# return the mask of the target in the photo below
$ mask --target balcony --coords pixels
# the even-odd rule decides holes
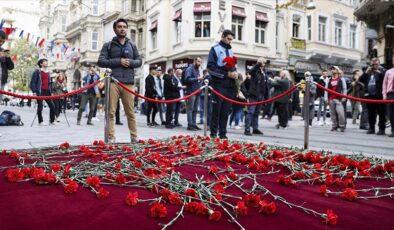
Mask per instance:
[[[306,44],[305,40],[295,38],[291,38],[291,48],[294,49],[301,50],[305,50],[306,48]]]
[[[369,27],[376,29],[378,26],[378,22],[379,22],[378,18],[383,16],[384,15],[388,17],[392,15],[392,11],[394,8],[394,2],[392,1],[374,0],[364,0],[357,6],[354,12],[355,17],[356,16],[357,20],[360,20],[366,22]]]
[[[75,21],[68,26],[66,28],[66,38],[68,39],[72,38],[81,34],[83,29],[87,28],[85,27],[101,28],[101,18],[97,16],[87,15],[86,17],[82,18],[79,19]]]

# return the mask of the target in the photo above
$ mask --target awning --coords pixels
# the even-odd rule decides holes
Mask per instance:
[[[268,17],[266,13],[256,11],[256,21],[260,21],[268,23],[269,21]]]
[[[158,22],[156,19],[155,21],[153,21],[149,30],[151,31],[156,30],[157,30]]]
[[[210,12],[211,10],[211,3],[209,2],[196,2],[198,3],[194,3],[194,10],[193,8],[194,13]]]
[[[232,6],[232,14],[233,16],[246,17],[245,9],[240,7]]]
[[[177,10],[174,17],[173,16],[173,21],[181,21],[182,19],[182,9],[178,9],[180,10]]]

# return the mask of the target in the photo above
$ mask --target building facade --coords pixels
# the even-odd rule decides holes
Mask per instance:
[[[277,22],[283,25],[283,17],[277,17],[274,1],[240,0],[236,1],[220,0],[215,1],[195,0],[176,0],[166,1],[152,0],[147,4],[147,26],[148,30],[146,42],[146,55],[145,75],[148,75],[148,66],[154,64],[158,65],[165,71],[169,68],[183,68],[192,62],[194,57],[201,56],[203,60],[203,68],[206,68],[208,53],[212,46],[220,40],[221,32],[225,29],[232,29],[236,35],[232,44],[233,50],[238,58],[237,68],[240,73],[245,74],[246,70],[256,63],[257,58],[263,56],[271,60],[271,69],[279,69],[288,65],[285,59],[284,47],[279,42],[281,34],[276,34]]]
[[[368,48],[369,52],[369,57],[378,57],[381,63],[386,65],[386,68],[392,68],[392,63],[391,61],[393,56],[394,50],[394,1],[384,0],[359,0],[356,8],[354,14],[358,18],[356,19],[366,23],[368,27],[376,31],[376,39],[372,40],[369,40]],[[376,44],[374,43],[376,40]]]
[[[316,79],[321,75],[321,71],[328,69],[332,64],[340,67],[344,72],[345,76],[351,76],[354,69],[361,69],[365,64],[364,58],[365,36],[365,27],[362,23],[355,21],[353,14],[355,6],[355,1],[349,0],[328,0],[326,1],[314,1],[315,9],[309,10],[306,7],[307,1],[301,1],[281,11],[285,16],[285,22],[288,36],[286,43],[289,69],[294,73],[295,80],[298,81],[303,78],[306,71],[311,72]]]

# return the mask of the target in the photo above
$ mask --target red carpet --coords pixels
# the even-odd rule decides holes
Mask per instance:
[[[394,184],[391,179],[394,175],[394,162],[357,156],[338,157],[324,153],[302,153],[296,150],[282,149],[272,146],[213,141],[197,138],[181,136],[167,140],[155,141],[151,140],[133,145],[106,146],[102,143],[86,147],[64,145],[63,149],[53,148],[13,152],[4,150],[0,157],[0,229],[161,229],[161,224],[169,223],[183,207],[183,217],[178,218],[169,228],[174,229],[240,229],[237,224],[228,222],[231,218],[215,200],[212,196],[246,229],[394,229],[394,194]],[[91,176],[99,176],[99,187],[109,192],[108,197],[99,200],[92,190],[97,182],[93,179],[85,180]],[[127,205],[125,199],[129,192],[138,192],[138,203],[134,206]],[[167,212],[160,209],[152,213],[153,201],[140,201],[161,197],[160,204],[164,205]],[[192,206],[200,199],[193,199],[191,190],[185,195],[186,188],[192,188],[201,195],[204,205]],[[328,209],[332,209],[337,218],[331,216],[330,225],[324,223],[325,217],[311,212],[326,213]],[[222,213],[219,222],[211,220],[206,208]],[[324,183],[328,189],[327,197],[320,194],[320,187]],[[309,214],[297,207],[290,208],[286,203],[303,207],[309,209]],[[78,189],[74,192],[70,179],[78,182]],[[8,170],[6,166],[18,167],[16,171]],[[56,179],[60,180],[55,185],[35,183],[53,183]],[[160,192],[147,190],[153,186]],[[381,188],[376,194],[371,188]],[[237,202],[244,201],[247,209]],[[137,199],[129,199],[129,203],[137,202]],[[66,164],[71,166],[68,174]],[[230,208],[238,204],[239,209]],[[46,170],[40,172],[38,168]],[[151,216],[165,216],[156,218]]]

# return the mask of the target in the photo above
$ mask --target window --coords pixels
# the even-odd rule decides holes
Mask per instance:
[[[334,38],[335,45],[342,46],[342,25],[343,23],[339,21],[335,21],[335,31],[334,36],[335,34],[335,40]]]
[[[312,25],[311,19],[311,15],[308,15],[307,18],[307,23],[308,29],[307,27],[308,31],[308,40],[312,40],[312,27],[311,23]]]
[[[144,12],[145,0],[140,0],[140,3],[139,8],[140,12]]]
[[[277,20],[276,25],[276,40],[275,38],[276,42],[276,51],[279,52],[279,38],[280,40],[279,31],[279,23]]]
[[[138,45],[140,48],[144,47],[143,40],[143,29],[141,28],[139,28],[138,33]]]
[[[126,14],[129,12],[129,0],[123,0],[123,4],[122,2],[123,8],[123,13]]]
[[[181,26],[182,22],[179,20],[173,22],[175,22],[175,39],[176,37],[175,42],[177,43],[181,42],[181,38],[182,30]]]
[[[97,16],[99,13],[99,5],[98,0],[92,0],[92,14]]]
[[[47,27],[47,39],[45,40],[49,40],[50,33],[50,29],[51,28]]]
[[[243,37],[242,38],[244,23],[244,17],[236,16],[233,15],[232,18],[232,31],[235,35],[234,39],[236,39],[240,41],[242,41]]]
[[[318,33],[318,40],[324,42],[326,42],[326,32],[327,18],[323,17],[321,17],[319,16]]]
[[[151,34],[151,39],[152,49],[156,49],[157,47],[157,35],[158,21],[156,20],[154,21],[153,21],[149,30],[150,30]]]
[[[61,15],[61,31],[64,32],[66,31],[66,22],[67,20],[66,15]]]
[[[134,43],[136,40],[136,30],[131,30],[130,33],[130,38]]]
[[[98,33],[97,31],[93,31],[92,34],[92,47],[91,45],[92,50],[97,50],[98,48]]]
[[[356,25],[352,25],[350,26],[349,37],[349,47],[355,49],[356,47],[356,33],[357,27]]]
[[[267,25],[267,22],[260,21],[256,20],[255,38],[255,43],[265,44],[265,33]]]
[[[292,37],[297,38],[301,37],[300,36],[300,32],[301,18],[299,15],[298,15],[293,15],[292,33]]]
[[[136,12],[137,10],[137,0],[132,0],[131,3],[131,10],[132,12]]]
[[[210,37],[210,26],[211,14],[206,12],[201,12],[203,13],[196,13],[194,14],[195,24],[195,37]]]

